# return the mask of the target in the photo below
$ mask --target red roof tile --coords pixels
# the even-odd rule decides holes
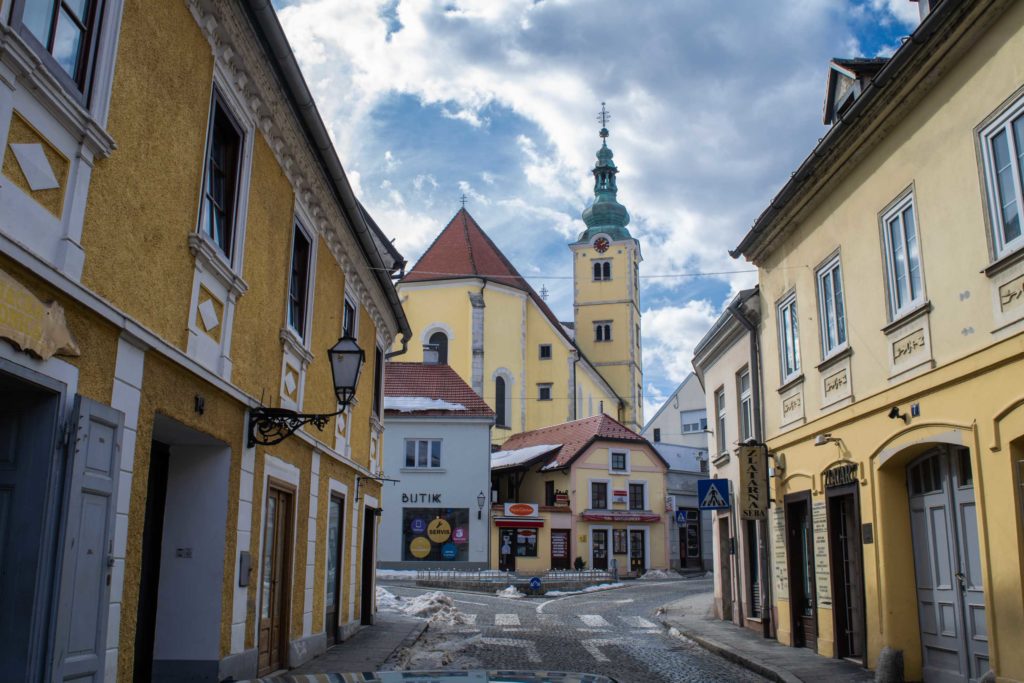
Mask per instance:
[[[492,417],[495,413],[452,368],[443,364],[430,364],[406,362],[388,362],[385,368],[385,378],[384,391],[386,415],[414,415],[418,416],[441,415],[463,417]],[[443,401],[464,406],[466,410],[439,409],[392,410],[387,407],[387,399],[400,397],[423,398]]]
[[[633,441],[649,445],[646,439],[614,419],[604,414],[595,416],[581,419],[514,435],[502,444],[501,450],[506,451],[547,444],[562,444],[560,448],[546,465],[553,467],[565,467],[589,446],[594,440]]]
[[[467,278],[471,277],[491,281],[526,292],[561,334],[571,340],[561,323],[547,305],[476,222],[466,209],[462,208],[455,215],[413,267],[402,279],[403,283]]]

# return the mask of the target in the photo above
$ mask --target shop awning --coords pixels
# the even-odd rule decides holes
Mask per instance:
[[[545,525],[543,519],[511,518],[495,518],[495,525],[500,528],[541,528]]]
[[[653,514],[631,513],[606,513],[586,512],[581,515],[582,520],[589,521],[618,522],[657,522],[662,520],[661,515]]]

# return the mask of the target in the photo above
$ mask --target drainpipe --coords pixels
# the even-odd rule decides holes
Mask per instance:
[[[761,390],[758,337],[757,328],[745,315],[742,305],[738,300],[734,300],[727,309],[734,319],[747,330],[750,340],[750,352],[749,365],[750,371],[754,437],[757,444],[765,448],[765,467],[767,467],[767,446],[764,445],[761,415]],[[760,537],[758,561],[761,599],[761,613],[763,636],[770,639],[772,630],[771,607],[771,582],[768,578],[769,568],[768,556],[769,532],[767,520],[760,520],[758,524]]]

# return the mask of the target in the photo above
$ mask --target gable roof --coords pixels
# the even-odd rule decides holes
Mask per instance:
[[[624,442],[634,442],[651,446],[646,439],[614,419],[602,413],[594,416],[513,435],[502,446],[502,450],[492,455],[492,460],[496,455],[500,461],[510,459],[510,452],[545,445],[535,459],[521,462],[527,466],[544,461],[542,469],[549,470],[567,467],[595,441],[602,440]],[[665,462],[652,446],[650,451]]]
[[[462,379],[449,365],[406,362],[388,362],[385,369],[384,402],[385,415],[443,416],[456,417],[494,417],[494,412]]]

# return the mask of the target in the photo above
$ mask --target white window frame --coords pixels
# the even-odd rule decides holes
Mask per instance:
[[[783,298],[776,306],[778,325],[780,365],[780,372],[783,384],[799,376],[801,372],[799,334],[799,323],[796,292],[792,292]],[[787,342],[787,326],[792,340],[792,345]],[[786,311],[790,311],[787,324]],[[788,365],[792,368],[787,370]]]
[[[589,479],[587,485],[588,509],[594,510],[598,509],[605,510],[610,510],[612,505],[613,490],[611,480],[609,479]],[[606,507],[602,508],[594,508],[593,491],[593,483],[604,483],[606,486],[606,492],[605,501]]]
[[[286,275],[287,281],[285,303],[285,329],[301,342],[302,346],[308,350],[312,334],[312,321],[317,249],[318,245],[317,236],[315,232],[307,228],[303,218],[297,214],[293,216],[293,227],[292,238],[289,242],[289,256],[288,269]],[[306,299],[304,303],[305,311],[303,322],[303,330],[297,330],[290,319],[290,312],[291,278],[294,258],[295,236],[300,229],[308,241],[310,250],[308,267],[306,275]]]
[[[726,436],[727,412],[724,387],[723,385],[715,391],[714,396],[716,411],[716,443],[720,455],[728,453],[728,444]]]
[[[631,474],[631,457],[629,449],[613,449],[609,449],[608,470],[610,474]],[[616,469],[613,467],[614,455],[624,455],[624,461],[625,467],[622,469]]]
[[[739,413],[738,417],[739,437],[741,442],[749,439],[753,437],[753,420],[751,378],[749,368],[746,366],[736,375]],[[746,379],[746,389],[743,384],[744,376]],[[744,428],[744,421],[746,421],[746,431]]]
[[[344,334],[344,305],[352,306],[353,312],[352,329],[351,333],[354,338],[358,339],[359,329],[360,307],[358,302],[354,296],[346,292],[343,300],[342,323],[342,334]]]
[[[998,259],[1024,246],[1024,169],[1017,161],[1019,152],[1016,148],[1012,127],[1015,120],[1024,116],[1024,97],[1019,97],[1013,104],[980,131],[979,135],[981,146],[985,183],[985,188],[989,214],[991,240],[994,259]],[[997,172],[991,141],[1002,132],[1006,132],[1009,153],[1011,158],[1011,175],[1014,182],[1014,189],[1021,234],[1007,242],[1003,231],[1002,206],[997,185]]]
[[[912,192],[908,192],[883,212],[881,222],[887,293],[890,320],[894,320],[920,306],[926,300],[921,252],[920,222]],[[900,290],[896,277],[897,257],[893,249],[893,229],[897,222],[903,254],[901,260],[907,276],[907,298],[900,304]],[[916,244],[918,277],[919,281],[917,292],[913,292],[913,282],[911,274],[912,260],[910,256],[910,245],[907,239],[906,221],[904,217],[909,210],[913,218],[914,240]]]
[[[847,348],[849,334],[845,301],[845,286],[843,285],[840,255],[836,254],[816,270],[816,283],[819,311],[819,331],[823,358],[828,358]],[[826,296],[826,286],[831,286],[831,304]]]
[[[627,497],[626,505],[627,511],[646,511],[650,510],[648,481],[644,480],[629,480],[626,485]],[[632,504],[631,487],[635,485],[641,485],[643,490],[642,503],[643,507],[639,510],[633,509]]]
[[[706,430],[706,410],[687,410],[679,412],[680,420],[680,428],[682,434],[693,434],[700,433]],[[687,416],[696,417],[696,421],[686,421]]]
[[[402,453],[403,461],[402,470],[431,471],[440,471],[444,469],[444,450],[443,439],[439,438],[407,438],[402,442],[405,444]],[[414,465],[409,465],[407,459],[407,451],[409,442],[416,444],[415,461]],[[435,466],[432,462],[431,454],[432,446],[435,442],[439,444],[439,464]],[[421,466],[418,463],[420,455],[419,450],[420,444],[427,444],[426,461],[426,465]]]

